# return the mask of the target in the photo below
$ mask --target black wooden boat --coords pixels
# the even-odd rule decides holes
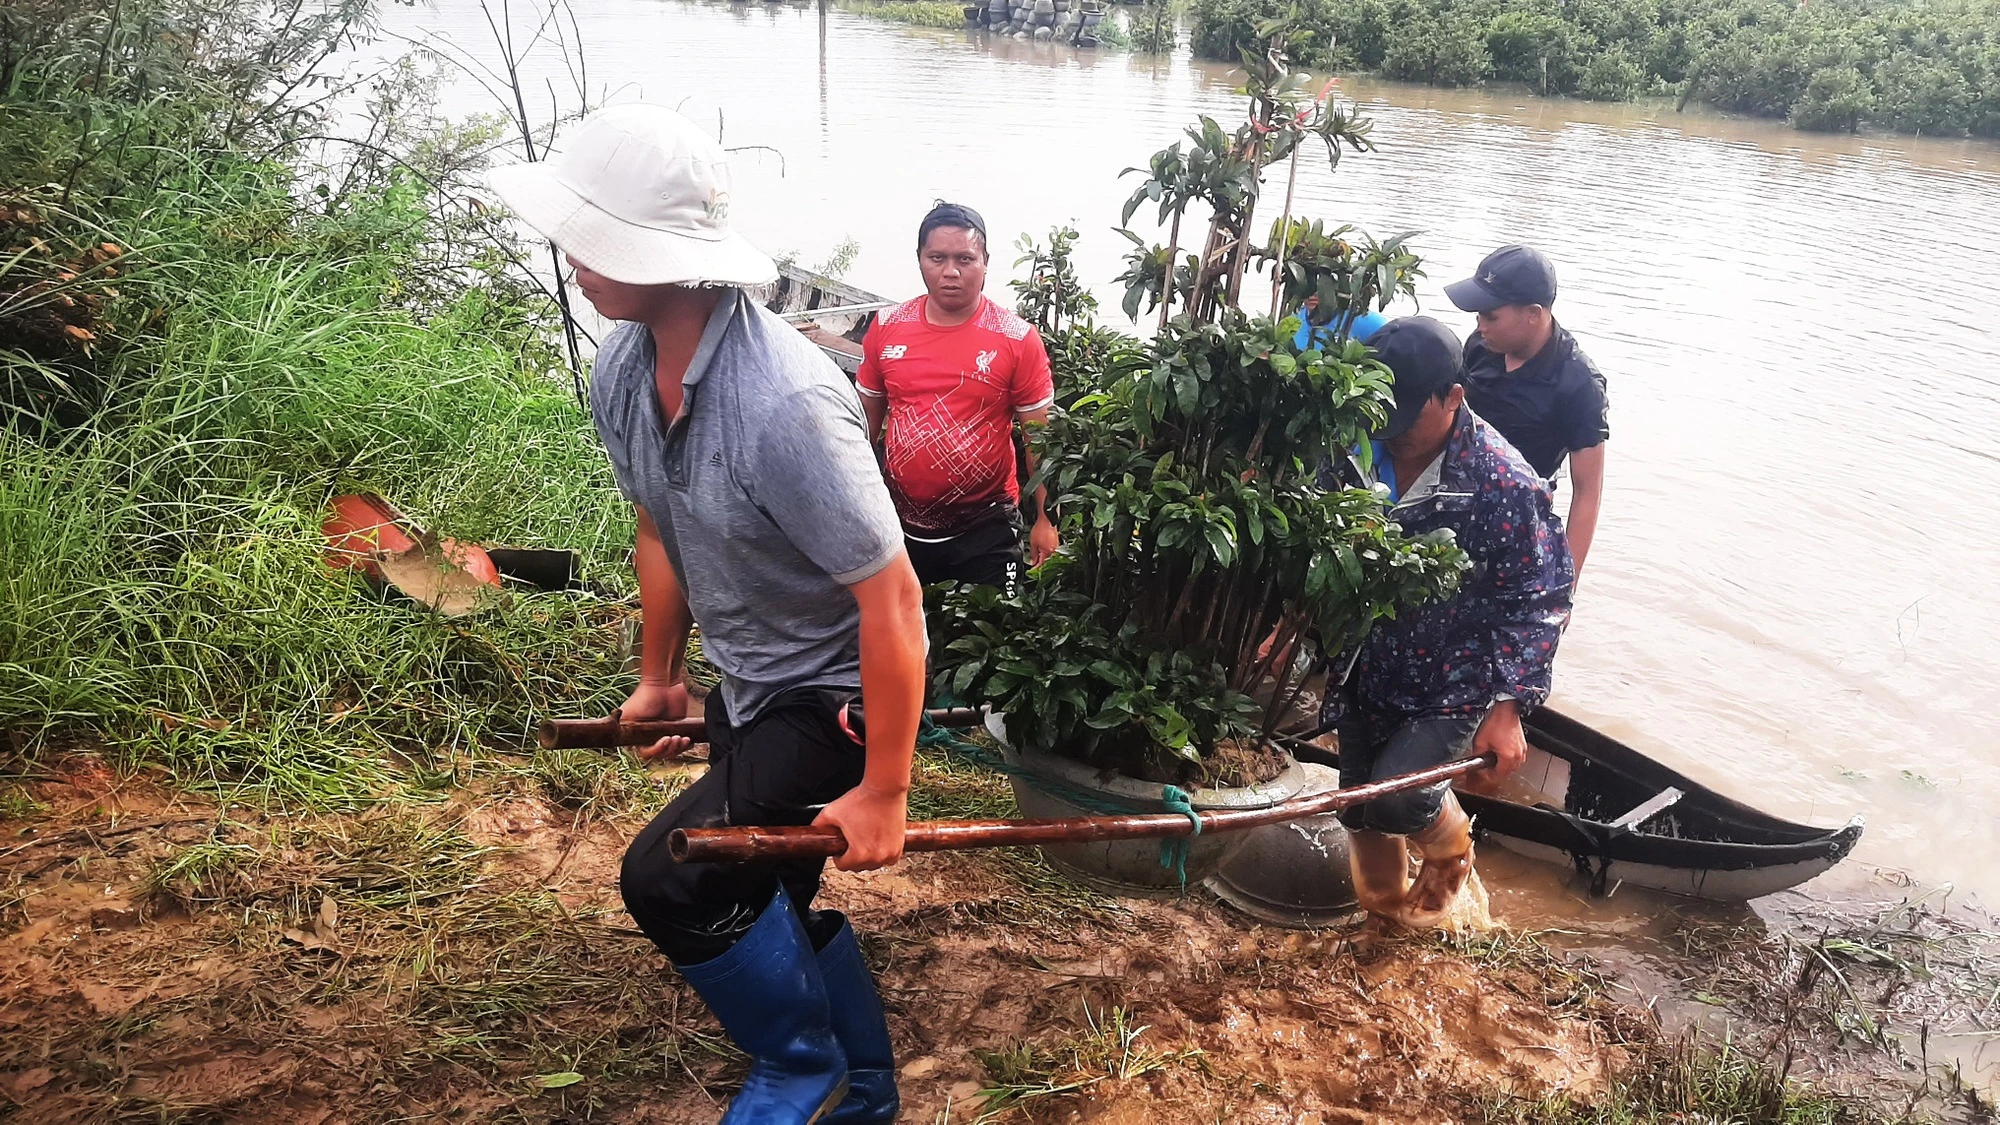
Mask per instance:
[[[1860,816],[1833,830],[1781,820],[1710,789],[1578,721],[1544,707],[1524,721],[1530,747],[1527,761],[1495,798],[1460,792],[1460,799],[1483,834],[1501,846],[1530,857],[1575,868],[1599,895],[1628,884],[1713,900],[1744,901],[1793,887],[1828,870],[1851,852],[1864,830]]]
[[[1864,830],[1859,816],[1836,830],[1788,822],[1726,797],[1572,718],[1543,707],[1524,722],[1530,747],[1525,765],[1505,782],[1497,797],[1458,792],[1482,839],[1522,855],[1576,870],[1596,895],[1610,894],[1625,884],[1712,900],[1745,901],[1794,887],[1828,870],[1850,853]],[[1305,847],[1295,833],[1260,829],[1248,834],[1257,838],[1210,883],[1217,893],[1260,917],[1285,924],[1319,924],[1344,912],[1316,902],[1292,901],[1291,883],[1273,884],[1268,872],[1295,864],[1322,870],[1320,877],[1345,881],[1344,852],[1337,863],[1326,846]],[[1301,760],[1337,765],[1338,753],[1288,737],[1279,740]]]

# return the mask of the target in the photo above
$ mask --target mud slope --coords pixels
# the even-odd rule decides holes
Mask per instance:
[[[502,778],[436,806],[387,808],[352,817],[272,817],[218,808],[74,758],[13,795],[0,830],[0,1115],[23,1121],[173,1120],[367,1122],[435,1115],[444,1120],[711,1122],[743,1067],[707,1015],[616,905],[618,851],[639,821],[599,810],[657,805],[676,779],[608,801],[527,776]],[[1608,1081],[1638,1024],[1603,998],[1593,979],[1502,935],[1463,941],[1306,936],[1254,926],[1204,901],[1124,902],[1101,898],[1062,879],[1030,856],[922,856],[891,872],[830,877],[826,901],[854,915],[883,982],[903,1070],[907,1121],[1175,1121],[1439,1123],[1493,1091],[1587,1093]]]

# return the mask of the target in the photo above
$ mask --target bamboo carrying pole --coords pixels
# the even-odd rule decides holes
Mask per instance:
[[[578,748],[599,748],[649,745],[664,737],[686,737],[699,741],[705,740],[706,728],[703,719],[635,721],[626,722],[615,712],[610,717],[601,719],[547,720],[540,725],[537,734],[538,744],[545,749]],[[972,727],[984,722],[983,712],[969,707],[928,711],[929,720],[935,725],[946,727]]]
[[[1195,832],[1194,817],[1179,812],[1034,820],[919,821],[906,826],[905,853],[1190,836]],[[740,862],[756,860],[833,858],[845,852],[846,842],[838,828],[807,826],[738,827],[675,829],[669,836],[670,854],[679,862]],[[1197,812],[1201,834],[1236,831],[1322,814],[1387,795],[1446,781],[1496,764],[1493,755],[1484,755],[1360,786],[1323,793],[1262,809]]]

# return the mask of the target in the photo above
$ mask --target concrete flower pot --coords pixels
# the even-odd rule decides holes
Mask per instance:
[[[987,730],[999,741],[1004,761],[1017,772],[1008,776],[1023,816],[1038,819],[1106,814],[1103,808],[1088,807],[1079,797],[1089,797],[1136,812],[1163,812],[1162,785],[1095,768],[1069,759],[1014,747],[1007,739],[1004,716],[993,712],[987,718]],[[1244,841],[1243,833],[1216,833],[1192,838],[1185,866],[1186,886],[1176,868],[1161,865],[1162,848],[1158,840],[1109,841],[1045,846],[1042,851],[1052,864],[1082,882],[1117,894],[1175,896],[1215,874]],[[1261,809],[1292,799],[1305,789],[1310,778],[1288,754],[1286,771],[1266,783],[1240,788],[1200,788],[1190,793],[1190,803],[1196,810]]]

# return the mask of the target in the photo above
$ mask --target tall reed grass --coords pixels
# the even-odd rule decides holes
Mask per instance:
[[[379,491],[436,532],[468,541],[578,548],[595,575],[618,583],[631,523],[543,321],[471,272],[421,307],[406,299],[436,217],[421,192],[397,177],[330,210],[302,208],[294,169],[244,153],[188,156],[154,188],[93,200],[94,220],[126,246],[120,300],[128,330],[93,357],[95,388],[81,419],[59,425],[23,412],[0,432],[0,728],[31,752],[55,743],[91,743],[170,768],[185,781],[282,804],[351,805],[419,785],[478,748],[521,738],[538,713],[606,710],[620,699],[622,609],[595,597],[514,593],[476,617],[449,619],[377,596],[356,578],[325,566],[319,524],[328,498],[343,491]],[[0,349],[0,362],[20,368],[34,361]]]

